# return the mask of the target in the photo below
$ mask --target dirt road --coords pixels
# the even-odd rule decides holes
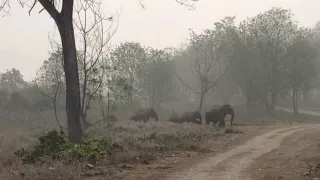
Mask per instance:
[[[249,141],[245,144],[237,147],[225,153],[219,154],[213,157],[211,157],[200,163],[195,164],[193,167],[172,174],[167,176],[166,180],[229,180],[251,180],[251,178],[245,174],[243,170],[244,170],[257,158],[279,147],[284,138],[291,135],[296,132],[312,128],[319,128],[320,125],[298,125],[292,127],[275,130],[261,135],[256,137]]]

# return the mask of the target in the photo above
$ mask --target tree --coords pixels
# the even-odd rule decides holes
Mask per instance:
[[[26,83],[23,78],[23,77],[20,72],[20,71],[14,68],[10,69],[12,70],[6,70],[6,72],[1,74],[0,77],[0,86],[1,88],[6,90],[12,93],[12,92],[16,92],[20,90],[19,89],[23,88],[26,84]]]
[[[110,55],[110,60],[115,67],[117,67],[117,71],[121,74],[121,77],[127,79],[127,84],[129,85],[127,98],[128,98],[128,103],[132,103],[133,95],[134,90],[138,83],[136,77],[138,72],[145,68],[144,67],[144,66],[147,60],[147,50],[138,43],[132,42],[125,42],[127,43],[122,43],[113,50]]]
[[[300,28],[292,42],[288,48],[284,64],[284,70],[287,84],[290,90],[293,103],[293,110],[295,114],[298,114],[298,106],[299,92],[305,87],[311,87],[311,85],[314,81],[318,74],[318,70],[316,64],[317,51],[312,45],[311,43],[314,37],[310,29]]]
[[[101,94],[98,99],[99,104],[101,108],[104,122],[105,121],[107,121],[108,125],[110,125],[110,120],[113,116],[115,114],[113,114],[117,107],[118,103],[125,99],[129,86],[127,83],[126,79],[120,77],[115,75],[115,73],[111,75],[109,73],[106,78],[107,80],[106,96],[101,93]],[[111,70],[107,73],[112,72],[111,68],[107,68]],[[105,113],[105,105],[107,110]],[[106,104],[105,101],[105,97],[106,99]],[[114,67],[113,70],[115,71]]]
[[[63,67],[63,57],[62,52],[60,48],[59,48],[55,51],[57,52],[50,53],[50,56],[48,60],[45,60],[40,68],[37,72],[37,77],[34,83],[36,87],[38,92],[45,97],[45,102],[41,102],[40,103],[54,110],[55,118],[58,126],[60,130],[60,132],[63,132],[63,129],[59,121],[58,112],[57,108],[62,97],[61,96],[65,91],[65,81]]]
[[[193,86],[184,81],[179,75],[177,75],[182,85],[190,89],[194,93],[200,96],[199,109],[201,111],[203,103],[206,93],[214,87],[221,79],[221,77],[216,75],[218,63],[220,59],[220,55],[219,51],[218,46],[213,39],[214,37],[214,32],[210,31],[211,30],[207,30],[203,33],[198,35],[191,31],[190,38],[190,42],[189,46],[183,54],[183,59],[187,59],[189,62],[192,70],[192,74],[195,75],[198,80],[198,84]]]
[[[237,25],[236,27],[235,22],[236,16],[227,16],[220,21],[215,23],[217,35],[216,41],[218,42],[221,49],[221,59],[219,62],[219,73],[224,74],[224,80],[217,84],[214,90],[219,96],[224,104],[227,104],[233,95],[237,92],[238,88],[237,80],[234,77],[236,71],[238,71],[238,67],[237,64],[239,60],[239,54],[241,53],[242,47],[241,41],[238,30]]]
[[[187,60],[190,64],[192,73],[197,80],[197,84],[190,85],[178,75],[178,77],[183,86],[187,87],[194,93],[200,96],[199,108],[200,112],[202,110],[203,102],[207,93],[219,84],[222,80],[226,79],[226,73],[230,67],[234,58],[235,58],[234,47],[229,45],[229,43],[235,44],[234,39],[235,34],[234,17],[226,17],[219,22],[215,23],[215,28],[212,30],[208,29],[200,34],[197,34],[191,31],[189,45],[186,49],[181,58]]]
[[[104,17],[103,13],[101,10],[101,4],[93,1],[78,1],[78,3],[75,7],[75,11],[76,19],[74,23],[80,39],[80,46],[78,46],[78,50],[79,54],[78,59],[80,78],[81,96],[81,115],[85,126],[89,126],[90,123],[86,120],[88,110],[90,106],[92,99],[96,98],[100,95],[104,84],[103,80],[105,71],[105,63],[108,51],[109,51],[109,42],[110,40],[116,32],[118,27],[118,23],[113,30],[113,23],[117,20],[116,16]]]
[[[285,87],[283,86],[285,80],[281,71],[281,67],[285,57],[287,47],[293,38],[297,28],[297,24],[292,19],[292,14],[290,10],[278,8],[273,8],[269,10],[245,21],[241,23],[241,34],[244,46],[246,44],[246,57],[246,61],[242,67],[244,72],[249,73],[244,76],[239,76],[245,78],[241,81],[246,82],[245,88],[249,88],[246,90],[247,94],[253,93],[255,99],[259,96],[259,100],[263,102],[266,108],[270,112],[273,110],[278,96]]]
[[[58,28],[62,43],[63,61],[65,75],[66,87],[66,107],[68,126],[68,136],[69,140],[76,143],[81,142],[84,136],[84,131],[80,117],[81,102],[80,101],[80,92],[79,79],[77,57],[77,53],[76,48],[73,21],[73,16],[74,0],[62,0],[61,11],[58,11],[56,4],[49,0],[35,0],[29,12],[29,14],[38,1],[54,20]]]
[[[171,98],[170,96],[170,92],[173,86],[174,72],[174,68],[173,63],[171,60],[171,55],[164,50],[150,49],[148,54],[147,61],[143,69],[144,70],[139,71],[137,77],[139,80],[139,86],[141,90],[141,94],[145,97],[147,97],[151,107],[159,107],[160,103],[167,100]]]
[[[21,96],[20,92],[23,88],[27,88],[28,86],[27,82],[25,82],[19,70],[13,68],[10,70],[6,70],[6,72],[1,74],[0,77],[0,87],[1,91],[0,96],[0,110],[3,111],[3,110],[14,111],[31,110],[31,105],[30,101],[26,98]]]

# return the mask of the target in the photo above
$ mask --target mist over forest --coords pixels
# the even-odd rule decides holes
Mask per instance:
[[[214,24],[211,29],[206,29],[200,33],[196,33],[191,30],[187,41],[182,47],[159,49],[143,46],[138,42],[124,42],[111,49],[108,45],[108,42],[116,31],[104,31],[102,26],[96,23],[86,27],[80,27],[81,21],[75,27],[81,33],[85,28],[91,30],[77,35],[81,38],[87,40],[77,49],[77,56],[79,69],[81,101],[81,113],[85,116],[93,109],[103,109],[104,116],[114,115],[118,110],[127,111],[130,106],[134,108],[176,109],[178,111],[187,111],[181,105],[185,105],[189,108],[198,109],[203,113],[214,105],[229,104],[245,105],[250,108],[260,108],[272,113],[278,103],[284,102],[289,106],[290,101],[295,112],[298,113],[299,101],[309,100],[316,104],[319,99],[318,94],[319,40],[319,22],[311,28],[302,27],[293,18],[293,14],[290,10],[279,8],[273,8],[265,12],[262,12],[241,22],[237,27],[235,23],[236,17],[227,16]],[[30,82],[26,82],[18,69],[13,68],[2,73],[0,81],[1,91],[1,110],[5,113],[20,111],[51,111],[55,109],[59,112],[65,111],[65,84],[62,47],[56,42],[52,42],[53,46],[48,58],[38,70],[36,78]]]
[[[245,113],[250,114],[259,112],[273,116],[280,109],[291,109],[296,117],[300,111],[313,111],[320,108],[319,80],[320,54],[320,22],[315,23],[313,27],[303,27],[293,17],[293,12],[289,9],[274,7],[246,19],[237,24],[235,16],[227,16],[216,22],[210,28],[198,33],[191,30],[187,39],[180,47],[159,49],[142,45],[138,42],[127,41],[114,46],[109,44],[121,23],[116,22],[119,17],[103,17],[98,5],[87,2],[75,7],[74,14],[74,24],[76,48],[75,57],[68,53],[70,44],[64,44],[51,40],[52,49],[32,81],[26,81],[18,69],[12,68],[0,74],[0,131],[4,132],[5,142],[10,141],[9,129],[19,134],[19,138],[24,137],[23,141],[11,140],[15,142],[14,149],[28,147],[36,142],[35,136],[54,130],[68,133],[70,141],[89,136],[109,136],[113,141],[120,142],[118,151],[125,151],[130,146],[128,138],[148,134],[149,140],[157,136],[151,133],[192,132],[187,138],[194,139],[197,132],[202,137],[213,132],[210,126],[192,124],[191,126],[171,123],[168,119],[176,113],[182,116],[184,112],[199,111],[202,117],[213,108],[229,104],[235,109],[235,123],[241,124]],[[192,149],[190,144],[185,145],[185,136],[178,135],[180,145],[167,145],[167,135],[160,140],[153,139],[154,146],[138,144],[148,140],[148,138],[135,140],[140,142],[133,147],[136,154],[125,160],[112,157],[114,161],[129,162],[137,157],[142,148],[144,153],[150,148],[158,152],[159,148]],[[157,122],[137,123],[130,121],[129,116],[149,107],[156,111]],[[62,35],[62,42],[67,42],[67,35]],[[139,156],[139,161],[144,158],[151,162],[149,158]],[[67,60],[66,56],[77,61]],[[64,28],[58,25],[60,31]],[[260,124],[260,120],[253,122]],[[25,140],[32,136],[32,140]],[[6,150],[1,150],[0,140],[0,153]],[[113,144],[113,149],[118,147]],[[5,151],[11,151],[11,147]],[[88,13],[91,18],[87,18]]]

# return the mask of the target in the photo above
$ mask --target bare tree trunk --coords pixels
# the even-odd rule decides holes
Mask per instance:
[[[248,91],[247,89],[245,95],[245,100],[246,108],[252,108],[252,99],[249,92]]]
[[[131,106],[133,102],[133,81],[134,81],[132,76],[134,75],[130,75],[130,83],[128,93],[128,102]]]
[[[274,109],[276,103],[277,95],[277,94],[274,90],[271,94],[271,98],[270,109],[272,111],[274,111],[275,107]]]
[[[106,119],[109,123],[108,118],[110,114],[110,103],[111,105],[110,100],[110,91],[108,88],[107,93],[107,119]]]
[[[52,107],[48,105],[48,107],[53,109],[54,111],[56,121],[60,131],[60,134],[64,134],[63,128],[61,124],[60,123],[57,110],[57,103],[58,95],[60,91],[60,83],[62,82],[57,82],[57,84],[53,97],[48,94],[44,93],[40,88],[37,83],[36,81],[36,86],[39,93],[48,98],[52,100],[53,105]]]
[[[254,109],[255,108],[255,104],[256,98],[255,100],[256,95],[255,97],[254,92],[252,89],[252,85],[251,87],[250,82],[247,82],[247,84],[245,90],[245,98],[246,108],[250,109]]]
[[[293,94],[292,98],[293,102],[293,109],[294,115],[298,115],[298,98],[299,100],[298,95],[298,91],[295,89],[293,89]]]
[[[64,61],[63,59],[66,83],[66,107],[68,126],[68,137],[71,142],[77,143],[81,142],[84,136],[84,131],[81,119],[80,118],[80,111],[81,107],[80,102],[80,89],[79,82],[78,65],[77,61],[75,41],[73,23],[73,14],[74,0],[63,0],[61,12],[58,12],[53,3],[49,0],[37,0],[46,10],[54,20],[59,30],[60,35],[63,49]]]
[[[308,95],[307,91],[303,91],[302,93],[303,97],[303,101],[304,99],[306,102],[307,98],[307,93]]]
[[[86,109],[86,100],[85,102],[87,93],[86,91],[87,89],[87,71],[86,67],[87,68],[85,63],[87,62],[84,62],[84,78],[82,92],[82,102],[80,104],[81,108],[80,112],[81,110],[80,114],[83,121],[84,127],[89,127],[90,125],[90,124],[86,119],[87,114],[85,113],[87,112]],[[84,61],[86,60],[85,58]],[[81,94],[80,97],[81,99]]]
[[[84,131],[82,121],[80,118],[81,107],[80,100],[80,92],[79,79],[77,58],[76,51],[74,32],[73,23],[73,0],[65,1],[67,0],[63,1],[63,5],[60,18],[59,17],[56,21],[59,31],[61,38],[63,48],[64,62],[64,67],[66,83],[66,107],[68,127],[68,137],[71,142],[77,143],[81,142],[84,136]]]
[[[269,94],[268,94],[264,96],[261,96],[260,94],[260,102],[263,103],[265,108],[268,113],[272,113],[273,112],[271,107],[269,98]]]
[[[55,93],[54,94],[53,102],[54,110],[55,117],[58,127],[59,125],[60,134],[64,134],[64,132],[61,124],[60,124],[57,112],[57,97],[59,92],[60,84],[61,83],[58,83],[56,89]]]
[[[200,98],[199,109],[200,114],[202,109],[202,108],[205,95],[205,92],[203,92],[200,94]]]

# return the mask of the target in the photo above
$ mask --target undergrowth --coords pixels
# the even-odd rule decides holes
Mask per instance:
[[[79,144],[74,144],[68,141],[65,137],[61,135],[56,131],[50,131],[50,132],[38,138],[39,143],[33,147],[29,149],[22,148],[15,152],[14,154],[23,160],[24,163],[33,163],[38,162],[45,158],[49,157],[55,160],[59,160],[63,159],[69,161],[84,161],[97,162],[102,158],[106,156],[123,150],[123,147],[116,142],[112,142],[109,138],[93,139],[84,139],[84,141]]]
[[[27,164],[45,161],[43,160],[49,158],[53,160],[62,160],[66,162],[73,162],[78,161],[85,162],[89,162],[94,164],[103,160],[109,158],[109,163],[114,164],[124,162],[131,162],[137,160],[141,160],[144,162],[154,159],[157,152],[177,150],[182,150],[201,151],[200,142],[208,136],[205,134],[198,134],[193,132],[185,133],[178,132],[174,133],[160,133],[154,132],[135,137],[128,137],[118,142],[114,141],[110,138],[106,136],[101,138],[85,138],[84,141],[79,144],[74,144],[68,141],[68,139],[61,135],[56,131],[51,131],[44,135],[43,135],[38,138],[39,142],[34,146],[30,148],[22,148],[13,153],[22,160],[22,162]]]

